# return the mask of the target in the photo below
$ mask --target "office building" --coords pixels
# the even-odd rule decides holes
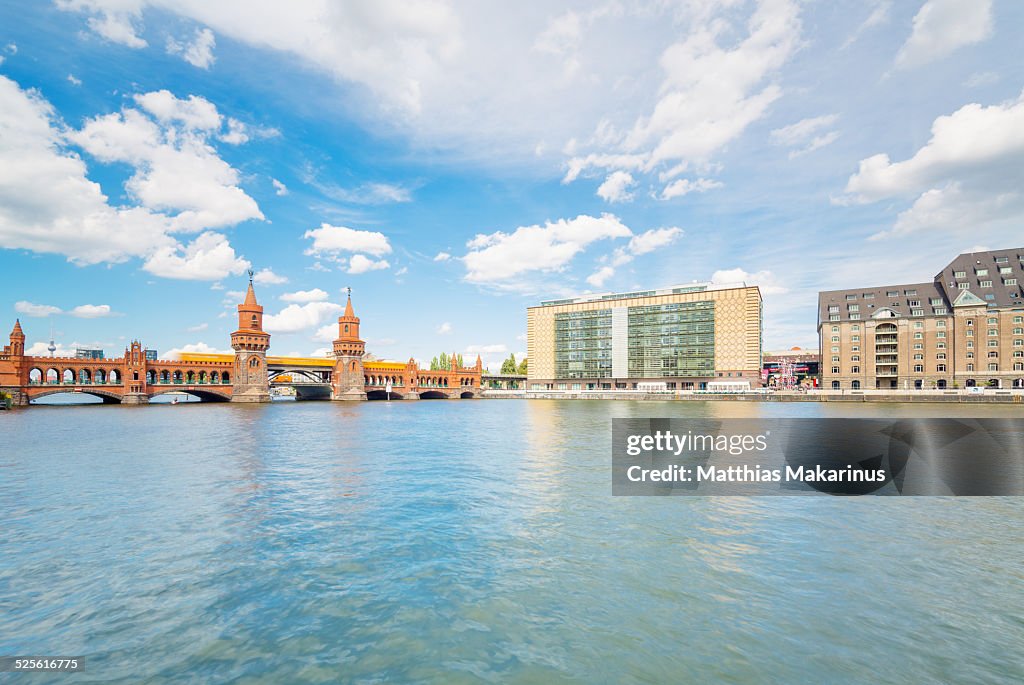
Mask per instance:
[[[645,291],[600,294],[548,301],[527,309],[528,387],[534,390],[612,390],[635,389],[640,382],[665,382],[667,390],[705,389],[708,381],[726,379],[750,381],[752,386],[760,385],[762,304],[759,288],[743,284],[723,285],[702,283]]]

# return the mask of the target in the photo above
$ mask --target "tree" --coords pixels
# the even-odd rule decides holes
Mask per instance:
[[[457,355],[458,367],[463,368],[464,368],[463,355],[460,353]]]
[[[435,370],[439,370],[440,368],[437,356],[436,356],[434,357],[433,357],[430,363],[430,370],[434,371]]]
[[[515,359],[514,353],[511,353],[509,358],[504,361],[501,368],[501,374],[516,374],[518,370],[518,366]]]
[[[528,371],[528,359],[524,358],[518,367],[518,375],[527,375]]]

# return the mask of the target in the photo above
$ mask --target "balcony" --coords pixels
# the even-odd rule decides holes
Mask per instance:
[[[878,369],[875,375],[880,378],[894,378],[898,376],[897,369]]]
[[[898,340],[898,334],[876,334],[875,339],[876,344],[895,344]]]

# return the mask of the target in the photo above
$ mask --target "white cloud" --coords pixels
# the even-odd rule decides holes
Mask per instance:
[[[143,3],[135,0],[56,0],[57,7],[66,10],[90,13],[87,23],[92,31],[109,41],[137,49],[146,47],[148,43],[138,35],[136,24],[141,21]]]
[[[70,140],[104,163],[123,162],[134,166],[134,172],[125,185],[127,192],[144,207],[155,212],[175,213],[170,218],[171,231],[194,231],[234,225],[246,220],[265,218],[255,201],[241,189],[239,173],[219,157],[208,139],[221,128],[222,118],[212,103],[193,94],[181,100],[167,90],[134,95],[133,100],[140,108],[89,118],[81,130],[68,133]]]
[[[345,309],[341,305],[329,302],[310,302],[305,304],[291,304],[277,314],[265,315],[263,321],[264,329],[272,333],[292,333],[313,328],[322,324],[325,319],[338,314]]]
[[[940,116],[933,122],[930,140],[907,160],[894,162],[884,153],[861,160],[857,173],[850,177],[845,189],[846,195],[835,200],[836,204],[867,203],[890,198],[917,197],[912,206],[900,214],[892,230],[875,235],[906,234],[926,227],[974,234],[983,227],[1006,226],[1024,218],[1024,201],[1018,181],[1020,168],[1024,168],[1024,92],[1015,100],[989,106],[974,103],[966,105],[949,115]]]
[[[306,254],[334,253],[341,252],[363,252],[377,257],[390,253],[392,249],[387,237],[380,232],[364,231],[322,223],[320,228],[306,231],[303,238],[313,238],[313,244]]]
[[[276,195],[280,196],[284,196],[288,194],[288,188],[282,182],[275,178],[272,179],[272,184],[275,190]]]
[[[437,254],[432,260],[436,262],[440,262],[447,261],[451,259],[451,254],[442,251]]]
[[[504,353],[508,351],[506,344],[490,344],[488,345],[468,345],[464,351],[464,356],[480,354],[480,355]]]
[[[197,29],[191,42],[182,44],[172,38],[168,38],[167,45],[167,53],[179,55],[188,63],[202,69],[209,69],[215,61],[213,50],[216,44],[215,37],[209,28]]]
[[[69,73],[67,76],[67,81],[73,85],[78,86],[82,85],[82,81],[74,76],[74,75]]]
[[[344,188],[336,185],[319,183],[311,175],[307,180],[319,190],[330,198],[343,202],[355,204],[375,205],[410,202],[412,198],[411,189],[399,185],[375,182],[365,183],[354,188]]]
[[[281,295],[279,299],[286,302],[302,303],[313,302],[326,301],[329,296],[327,292],[318,288],[305,291],[297,291]]]
[[[728,270],[715,271],[711,279],[712,283],[720,285],[736,284],[742,282],[749,286],[758,285],[763,295],[777,295],[787,293],[789,289],[781,284],[770,270],[763,270],[751,273],[739,268]]]
[[[26,301],[19,301],[15,303],[14,309],[18,313],[33,317],[47,317],[53,315],[62,313],[61,308],[50,305],[37,304]]]
[[[408,268],[403,266],[394,272],[396,276],[400,276],[404,275],[408,272]]]
[[[563,268],[580,252],[593,242],[606,239],[633,237],[632,231],[613,215],[604,213],[601,217],[582,215],[572,219],[520,227],[510,234],[500,231],[490,234],[479,234],[467,243],[469,251],[462,259],[467,268],[466,280],[475,283],[494,283],[508,280],[529,271],[555,271]]]
[[[372,271],[387,269],[390,265],[385,259],[374,261],[361,254],[355,254],[350,257],[347,273],[352,274],[360,274]]]
[[[628,190],[637,183],[629,172],[619,170],[610,174],[598,188],[596,194],[609,203],[629,201],[633,199],[633,194]]]
[[[832,114],[809,118],[806,118],[788,126],[773,130],[770,135],[771,141],[775,144],[791,148],[788,158],[793,159],[826,146],[837,140],[840,134],[836,131],[823,132],[823,129],[829,128],[835,124],[839,115]]]
[[[683,40],[672,45],[663,52],[660,63],[665,76],[659,92],[659,99],[649,115],[640,117],[609,151],[604,144],[601,150],[571,159],[565,181],[570,182],[589,167],[648,172],[668,163],[680,168],[708,163],[712,156],[741,134],[750,124],[764,116],[770,106],[781,94],[781,88],[768,80],[789,58],[798,47],[800,30],[799,5],[789,0],[762,0],[746,24],[746,36],[732,47],[724,48],[719,44],[736,33],[723,16],[699,25]]]
[[[317,261],[314,264],[306,268],[309,270],[321,272],[330,272],[329,268],[324,266],[321,262]]]
[[[255,283],[266,285],[277,285],[287,283],[289,279],[287,277],[278,275],[268,268],[265,268],[257,272],[256,272],[253,279]]]
[[[684,196],[692,192],[703,193],[709,190],[723,187],[724,183],[706,178],[699,178],[695,180],[685,179],[678,179],[666,185],[659,196],[663,200],[668,200],[677,197]]]
[[[983,41],[992,34],[992,0],[927,0],[914,17],[912,33],[897,55],[895,62],[897,67],[904,68],[917,67],[945,56],[961,47]]]
[[[446,335],[451,334],[453,330],[452,326],[450,322],[444,322],[436,327],[435,332],[439,335]]]
[[[595,287],[602,287],[606,281],[614,275],[615,269],[610,266],[603,266],[585,279],[587,283]]]
[[[856,41],[863,33],[869,29],[885,24],[889,22],[892,5],[891,0],[875,0],[875,3],[869,15],[847,39],[840,48],[845,50]]]
[[[25,356],[50,357],[49,345],[49,341],[38,341],[26,346],[25,352]],[[66,346],[62,343],[55,343],[54,357],[74,357],[76,348],[80,345],[74,342],[70,346]]]
[[[314,334],[311,339],[317,342],[333,342],[339,335],[338,325],[336,322],[327,324],[319,328]]]
[[[187,328],[186,331],[191,332],[200,332],[206,330],[209,324],[204,322]]]
[[[250,262],[236,255],[234,250],[223,235],[207,231],[185,246],[177,245],[158,249],[144,262],[143,269],[161,277],[189,280],[219,280],[231,275],[239,275],[250,267]]]
[[[1000,77],[998,73],[990,71],[983,71],[981,72],[975,72],[965,81],[963,85],[970,88],[983,87],[993,85],[1000,81]]]
[[[162,359],[171,360],[179,360],[182,353],[213,354],[223,354],[234,355],[234,351],[230,349],[219,349],[202,342],[188,344],[167,350],[160,355]]]
[[[72,316],[79,318],[87,318],[85,319],[110,317],[115,315],[110,306],[105,304],[101,305],[84,304],[75,307],[68,313]]]

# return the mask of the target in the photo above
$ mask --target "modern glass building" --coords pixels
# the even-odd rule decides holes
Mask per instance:
[[[760,382],[762,305],[759,288],[743,284],[717,285],[703,283],[645,291],[591,295],[543,302],[528,309],[529,388],[537,390],[635,389],[638,382],[665,381],[667,389],[704,389],[709,381],[718,379],[749,380],[752,386]]]

